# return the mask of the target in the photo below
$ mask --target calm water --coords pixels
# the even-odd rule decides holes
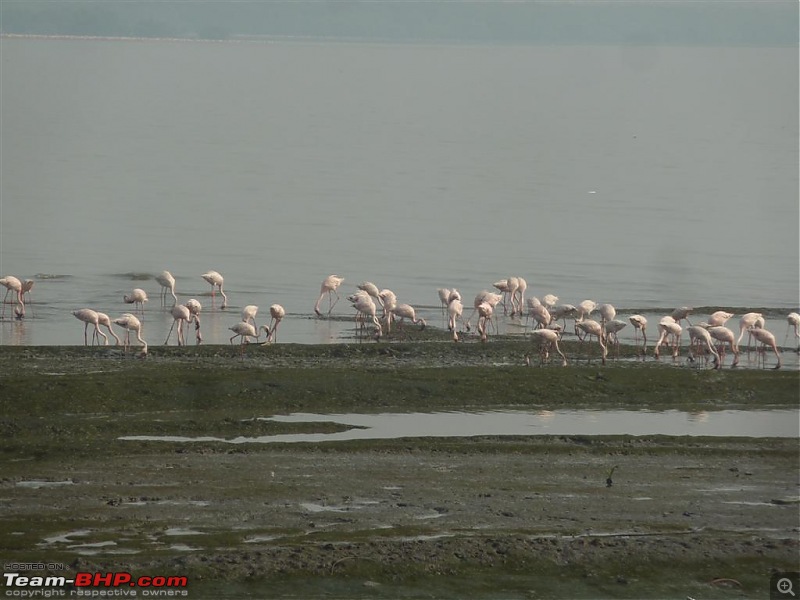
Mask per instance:
[[[211,268],[224,274],[231,308],[204,321],[206,342],[226,342],[242,305],[282,303],[289,314],[279,330],[279,342],[340,342],[344,325],[310,318],[321,280],[331,272],[345,276],[344,293],[365,279],[396,291],[399,301],[417,305],[439,325],[437,287],[458,287],[469,306],[475,293],[512,274],[527,278],[529,296],[553,293],[573,305],[586,298],[617,305],[619,312],[689,306],[773,308],[767,326],[784,340],[784,314],[798,306],[798,56],[793,48],[536,47],[311,43],[215,43],[18,39],[1,40],[0,272],[36,280],[33,312],[23,324],[6,320],[0,328],[1,344],[81,344],[82,328],[69,311],[87,305],[115,316],[130,309],[120,300],[132,287],[143,287],[150,295],[144,335],[152,345],[163,342],[172,319],[158,308],[158,284],[132,275],[173,271],[182,301],[195,295],[208,307],[210,288],[199,276]],[[343,299],[335,314],[351,313]]]
[[[317,442],[368,439],[393,439],[407,437],[465,437],[485,435],[635,435],[775,437],[800,437],[799,410],[738,411],[734,410],[689,413],[675,410],[658,412],[654,411],[598,410],[510,411],[419,413],[339,414],[322,415],[301,413],[271,417],[264,420],[295,423],[326,422],[345,424],[355,428],[336,433],[290,434],[227,439],[215,437],[190,438],[175,436],[126,436],[120,439],[190,442],[195,441],[220,441],[234,443]]]

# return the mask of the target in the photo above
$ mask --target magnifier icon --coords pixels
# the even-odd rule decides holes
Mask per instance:
[[[793,591],[793,585],[791,580],[787,578],[782,578],[777,581],[776,587],[778,591],[782,594],[789,594],[793,597],[796,597],[796,595]]]

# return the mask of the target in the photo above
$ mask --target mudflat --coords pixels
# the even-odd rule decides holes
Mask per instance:
[[[267,418],[288,413],[354,413],[576,409],[681,410],[700,414],[723,410],[797,409],[800,391],[798,372],[692,368],[681,363],[626,360],[597,364],[525,366],[526,342],[494,339],[489,344],[438,342],[249,347],[152,347],[146,360],[135,359],[115,347],[0,347],[0,402],[2,413],[0,546],[4,563],[54,563],[41,574],[126,571],[136,576],[186,575],[190,598],[418,598],[561,598],[767,598],[772,573],[800,570],[800,457],[797,438],[595,435],[428,437],[264,444],[246,439],[285,433],[326,433],[349,428],[337,422],[283,422]],[[566,346],[571,362],[577,348]]]

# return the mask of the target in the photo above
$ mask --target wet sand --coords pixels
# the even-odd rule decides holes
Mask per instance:
[[[3,408],[2,555],[5,561],[64,562],[65,572],[127,570],[136,575],[187,575],[192,598],[343,597],[562,598],[643,597],[764,598],[773,570],[797,570],[800,547],[798,439],[787,438],[627,436],[485,436],[284,444],[173,443],[121,440],[128,435],[234,436],[342,430],[337,423],[286,423],[253,419],[292,412],[359,412],[509,408],[622,408],[699,410],[797,408],[799,374],[780,371],[715,371],[636,362],[605,366],[523,367],[524,342],[501,341],[484,345],[442,343],[321,347],[248,347],[243,359],[229,347],[153,348],[145,361],[123,357],[113,348],[0,348],[0,395]]]

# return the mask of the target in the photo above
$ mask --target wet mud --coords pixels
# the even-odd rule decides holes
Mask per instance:
[[[798,372],[753,370],[710,370],[634,361],[607,365],[525,367],[523,343],[501,341],[495,344],[419,344],[246,348],[242,358],[229,347],[154,348],[146,361],[123,356],[113,348],[0,348],[2,549],[3,561],[64,563],[64,572],[126,570],[136,575],[187,575],[193,598],[343,597],[382,598],[410,597],[557,598],[642,597],[764,598],[773,571],[797,570],[800,553],[800,459],[797,438],[646,436],[479,436],[282,444],[186,443],[124,440],[127,435],[244,436],[339,430],[347,425],[327,422],[277,422],[258,418],[293,412],[339,413],[425,410],[602,408],[698,410],[798,408]]]

